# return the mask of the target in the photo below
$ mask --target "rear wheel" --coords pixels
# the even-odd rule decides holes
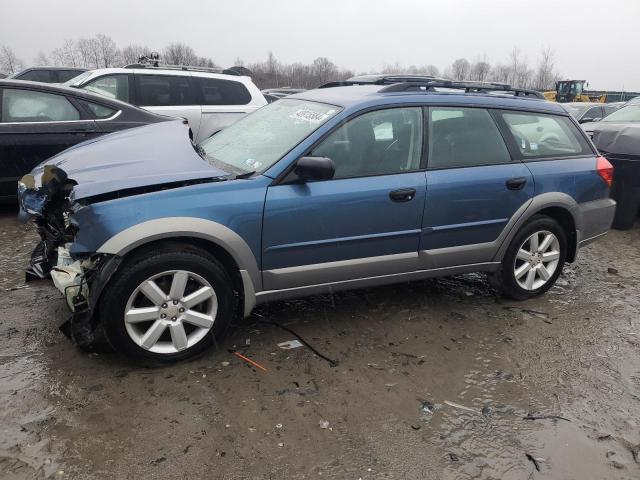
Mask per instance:
[[[109,343],[118,351],[147,361],[172,362],[188,359],[201,353],[212,345],[215,338],[221,336],[233,313],[233,294],[231,279],[222,265],[206,252],[189,246],[179,251],[172,248],[164,248],[147,255],[130,259],[111,280],[102,297],[100,305],[101,319]]]
[[[528,223],[523,226],[513,239],[503,259],[499,279],[500,287],[507,296],[516,299],[521,300],[541,295],[551,288],[562,271],[566,257],[567,249],[566,235],[561,225],[552,218],[544,216],[534,216]]]

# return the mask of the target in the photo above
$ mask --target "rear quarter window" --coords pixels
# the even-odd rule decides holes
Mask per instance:
[[[500,114],[506,125],[523,159],[553,158],[567,156],[594,155],[587,142],[576,126],[569,118],[564,116],[525,112],[512,112],[502,111]]]
[[[251,100],[251,95],[245,86],[240,82],[218,79],[199,77],[198,79],[202,96],[203,105],[247,105]]]

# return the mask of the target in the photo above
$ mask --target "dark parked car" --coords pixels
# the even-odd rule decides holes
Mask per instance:
[[[625,103],[619,102],[606,104],[586,102],[575,102],[571,103],[560,104],[580,123],[596,122],[622,107]]]
[[[120,101],[108,99],[103,96],[71,88],[34,82],[11,80],[0,80],[0,200],[15,198],[17,191],[17,180],[44,160],[76,144],[107,133],[171,119],[138,108]]]
[[[615,168],[611,195],[617,202],[617,207],[613,227],[619,229],[630,229],[633,225],[640,209],[640,102],[630,102],[620,109],[600,121],[585,129],[602,155],[606,157]]]
[[[33,81],[45,83],[63,83],[79,75],[88,70],[84,68],[66,67],[31,67],[7,77],[11,79]]]

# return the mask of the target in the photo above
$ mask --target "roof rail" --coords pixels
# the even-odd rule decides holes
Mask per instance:
[[[417,82],[405,82],[392,84],[381,89],[378,93],[392,93],[416,91],[417,92],[433,92],[436,88],[440,88],[464,90],[467,93],[495,93],[499,92],[510,93],[514,96],[528,98],[545,99],[544,95],[540,92],[529,89],[516,88],[504,83],[482,82],[454,81],[440,79]]]
[[[425,75],[390,74],[382,74],[378,75],[364,75],[348,78],[350,79],[345,80],[329,82],[316,88],[329,88],[342,86],[365,85],[388,85],[406,82],[422,82],[434,80],[445,80],[436,77]]]
[[[153,65],[138,63],[125,65],[123,68],[130,69],[139,69],[162,70],[168,70],[191,71],[199,72],[220,73],[231,75],[239,76],[243,74],[231,68],[227,69],[194,66],[182,65],[169,65],[161,64]]]

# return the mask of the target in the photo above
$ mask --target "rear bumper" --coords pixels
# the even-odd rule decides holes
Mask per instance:
[[[580,232],[579,243],[580,248],[592,242],[605,235],[610,229],[615,215],[616,207],[616,201],[610,198],[606,198],[580,204],[580,209],[582,216],[582,231]]]

